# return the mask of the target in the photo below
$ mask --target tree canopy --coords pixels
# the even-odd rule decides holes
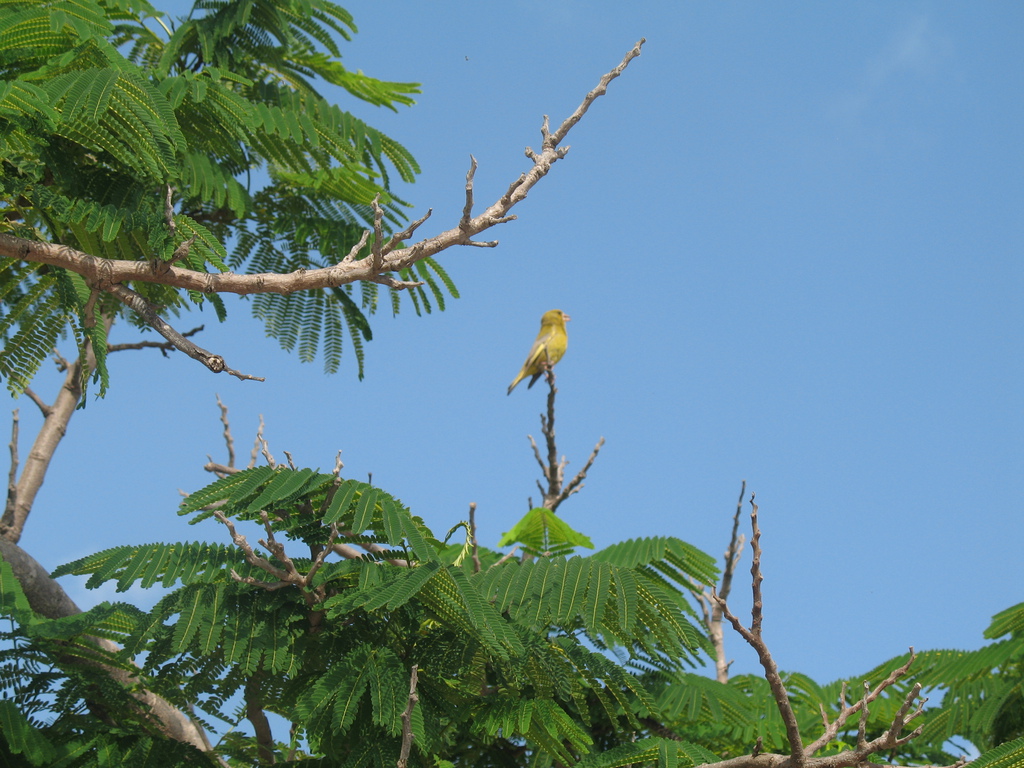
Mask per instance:
[[[328,766],[689,766],[846,768],[883,754],[906,764],[955,761],[948,739],[964,736],[986,751],[977,766],[1012,768],[1024,753],[1021,719],[1021,605],[997,615],[987,635],[998,642],[971,655],[937,651],[891,660],[857,680],[820,684],[797,672],[781,672],[763,639],[758,507],[751,502],[754,613],[748,627],[730,612],[726,598],[739,555],[736,527],[723,573],[711,557],[674,535],[628,540],[582,556],[592,542],[555,513],[581,486],[604,441],[568,483],[554,442],[555,380],[549,369],[545,440],[543,503],[510,528],[499,552],[478,546],[473,516],[441,536],[387,490],[342,475],[275,462],[263,442],[264,466],[212,465],[217,480],[187,496],[177,513],[216,531],[208,541],[128,544],[80,558],[47,575],[16,545],[53,452],[90,380],[106,391],[110,325],[121,319],[159,331],[167,342],[212,369],[251,379],[173,328],[184,309],[209,305],[222,320],[228,308],[220,293],[254,294],[251,309],[283,346],[334,371],[350,343],[361,375],[370,318],[382,304],[398,312],[405,294],[417,313],[440,307],[458,292],[434,256],[453,245],[491,246],[476,235],[513,217],[509,212],[564,154],[567,133],[640,51],[641,41],[554,131],[545,119],[542,147],[527,154],[534,165],[481,213],[473,215],[473,164],[467,177],[466,204],[456,227],[408,246],[423,218],[406,225],[405,204],[390,191],[393,177],[411,182],[419,167],[405,148],[321,96],[322,83],[341,87],[353,99],[392,109],[411,104],[416,84],[380,81],[342,66],[340,44],[357,30],[349,12],[326,0],[201,0],[189,16],[169,23],[145,0],[13,0],[0,19],[0,328],[0,370],[13,394],[30,393],[47,419],[18,481],[16,432],[0,546],[0,611],[9,621],[0,650],[4,701],[0,703],[1,754],[9,764],[49,766],[306,764]],[[79,612],[50,578],[73,574],[88,577],[88,586],[163,588],[166,593],[151,610],[113,601]],[[756,650],[765,674],[707,677],[694,670],[720,653],[723,620]],[[30,382],[63,336],[74,341],[78,358],[63,362],[68,382],[53,405],[30,392]],[[941,707],[925,711],[921,692],[942,689]]]

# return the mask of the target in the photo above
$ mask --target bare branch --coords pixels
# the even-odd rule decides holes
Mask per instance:
[[[50,415],[51,407],[42,400],[42,398],[29,387],[25,387],[24,392],[37,406],[42,414],[44,419]]]
[[[505,555],[501,558],[488,569],[499,567],[508,561],[512,559],[520,546],[516,545]]]
[[[221,420],[224,427],[224,435],[228,456],[228,462],[227,467],[234,468],[235,462],[234,440],[232,435],[228,418],[228,407],[219,399],[219,394],[215,394],[216,399],[221,415]]]
[[[259,416],[259,423],[252,450],[250,456],[250,460],[246,467],[250,469],[256,466],[256,462],[259,454],[260,445],[262,437],[262,433],[264,428],[264,421],[261,413]]]
[[[360,240],[352,247],[348,253],[338,265],[341,266],[353,262],[358,254],[365,246],[371,234],[369,230],[364,230]]]
[[[371,255],[370,259],[372,272],[375,275],[379,276],[382,271],[383,257],[383,219],[384,213],[383,209],[380,205],[380,194],[378,193],[374,198],[372,202],[372,207],[374,214],[373,230],[374,229],[373,239],[371,243]]]
[[[540,467],[547,485],[546,489],[538,480],[537,484],[542,496],[541,506],[553,511],[570,496],[582,489],[583,483],[599,452],[604,443],[603,436],[599,439],[583,468],[578,472],[568,484],[564,484],[565,469],[570,461],[563,456],[559,461],[554,426],[555,420],[556,376],[549,366],[545,371],[545,379],[549,386],[546,415],[541,414],[541,430],[545,438],[547,458],[543,458],[535,440],[532,435],[528,435],[535,459]]]
[[[175,236],[177,231],[174,219],[173,204],[173,195],[174,189],[169,183],[166,187],[165,209],[164,213],[169,232],[172,238]]]
[[[731,590],[732,581],[745,541],[744,536],[738,532],[740,519],[742,512],[742,505],[747,483],[743,480],[741,486],[736,511],[733,518],[733,523],[730,541],[724,556],[724,564],[723,575],[719,595],[722,600],[727,600]]]
[[[308,582],[311,583],[313,578],[325,561],[328,554],[333,551],[333,547],[336,540],[340,533],[336,523],[332,523],[330,529],[330,533],[327,544],[317,553],[309,570],[306,577]]]
[[[478,552],[477,530],[475,516],[477,506],[476,502],[471,502],[469,506],[469,521],[472,552],[472,560],[474,568],[474,573],[479,573],[481,569],[481,563]]]
[[[17,473],[20,462],[18,452],[19,430],[19,409],[14,409],[12,413],[12,434],[9,447],[11,459],[9,471],[7,495],[5,505],[4,518],[13,517],[17,499]]]
[[[827,725],[821,736],[807,747],[807,752],[811,754],[822,748],[835,739],[839,732],[844,728],[850,717],[862,711],[864,707],[873,702],[888,688],[907,674],[916,658],[912,647],[907,662],[893,671],[860,700],[850,706],[846,704],[846,689],[844,684],[841,700],[841,709],[834,722]]]
[[[712,600],[709,592],[704,591],[697,596],[704,612],[704,621],[709,633],[709,637],[715,650],[716,678],[721,683],[728,683],[728,672],[730,664],[726,659],[722,621],[723,615],[721,604],[716,600]],[[724,566],[721,584],[718,590],[718,596],[722,601],[726,601],[730,592],[736,566],[740,557],[745,539],[738,531],[746,484],[743,480],[734,516],[730,541],[724,555]]]
[[[785,726],[790,746],[790,755],[794,768],[799,768],[805,764],[805,753],[796,716],[775,662],[762,636],[763,602],[761,587],[763,579],[760,564],[761,553],[760,542],[760,532],[757,516],[758,509],[752,494],[750,501],[752,509],[751,513],[753,562],[751,567],[753,603],[751,628],[747,629],[729,609],[725,601],[713,591],[712,596],[721,607],[724,616],[755,651],[764,670],[765,676]]]
[[[602,435],[598,441],[584,466],[564,488],[560,495],[558,502],[559,504],[571,495],[582,489],[584,480],[589,470],[595,461],[600,450],[603,446],[605,441]]]
[[[601,78],[598,85],[588,93],[581,104],[570,117],[563,121],[557,131],[544,137],[544,150],[547,151],[554,148],[563,141],[568,132],[579,122],[596,99],[606,93],[608,84],[622,73],[631,61],[641,54],[642,45],[647,41],[642,37],[625,56],[620,64]],[[547,119],[545,115],[544,127],[547,128]]]
[[[277,464],[273,457],[269,451],[269,444],[263,435],[264,427],[265,426],[262,414],[260,414],[259,421],[259,425],[256,437],[256,444],[254,445],[251,466],[255,466],[255,461],[257,446],[259,446],[264,457],[268,464],[272,468],[276,468]]]
[[[210,461],[203,465],[204,470],[215,474],[222,477],[242,471],[237,468],[211,461]]]
[[[762,576],[760,567],[761,553],[757,506],[751,495],[752,555],[752,588],[755,605],[750,629],[746,628],[729,609],[724,599],[713,591],[712,596],[729,622],[757,653],[786,729],[791,752],[787,755],[761,753],[759,743],[751,755],[739,756],[708,765],[717,768],[848,768],[867,765],[869,756],[900,747],[919,735],[923,729],[918,728],[906,735],[900,735],[907,725],[922,714],[926,700],[920,697],[921,685],[916,683],[906,695],[901,706],[884,733],[869,742],[866,736],[869,706],[888,688],[907,673],[915,658],[912,647],[907,663],[894,670],[873,688],[865,681],[863,695],[856,703],[848,705],[845,682],[840,695],[840,711],[834,721],[830,723],[824,707],[820,708],[823,730],[822,735],[807,746],[803,746],[795,714],[773,658],[762,637],[763,607],[761,589]],[[813,755],[834,740],[852,716],[859,713],[856,748],[820,757]],[[947,768],[959,768],[967,759],[963,758]]]
[[[406,768],[414,736],[411,725],[412,712],[419,700],[417,692],[418,678],[418,665],[412,665],[410,679],[410,687],[407,706],[401,715],[402,725],[402,740],[399,760],[397,762],[398,768]]]
[[[161,318],[154,307],[147,302],[140,294],[121,284],[113,284],[106,287],[107,291],[116,297],[138,314],[145,319],[147,323],[168,340],[174,347],[188,356],[200,362],[214,373],[226,372],[242,380],[251,380],[264,381],[264,378],[241,373],[228,367],[223,357],[201,348],[189,341]],[[130,263],[128,262],[112,262],[116,263]]]
[[[73,363],[64,362],[64,381],[51,407],[47,406],[34,392],[29,395],[44,414],[44,420],[29,451],[18,479],[15,501],[6,506],[0,524],[0,536],[15,544],[20,540],[23,529],[57,448],[67,431],[68,424],[80,401],[83,389],[83,382],[95,371],[96,361],[91,342],[86,336],[84,355]],[[113,321],[111,317],[104,317],[104,325],[108,331]]]
[[[406,240],[412,236],[415,232],[432,214],[432,209],[428,209],[426,214],[413,222],[403,230],[392,235],[388,242],[383,249],[383,253],[387,254],[393,251],[397,244]]]
[[[162,351],[165,357],[167,352],[173,351],[178,348],[171,342],[142,341],[142,342],[110,344],[107,349],[108,353],[131,350],[152,349],[158,349]],[[205,326],[202,325],[181,334],[181,336],[187,338],[195,335],[204,330]]]
[[[278,579],[282,586],[294,583],[290,580],[287,572],[275,566],[267,559],[257,554],[249,544],[244,535],[238,533],[232,521],[218,510],[213,510],[213,514],[220,522],[226,526],[234,544],[241,549],[248,563],[262,570]],[[248,583],[256,583],[255,580],[241,577],[232,572],[236,580]]]
[[[29,240],[0,231],[0,256],[57,266],[80,274],[90,286],[112,293],[140,314],[176,347],[214,372],[225,371],[241,379],[261,379],[227,368],[222,357],[185,342],[136,292],[126,286],[133,281],[154,283],[202,293],[234,293],[240,295],[264,293],[288,294],[301,291],[331,288],[360,281],[375,282],[399,291],[421,284],[390,277],[395,273],[458,244],[493,248],[498,242],[476,240],[478,234],[515,218],[510,212],[569,150],[558,146],[599,96],[604,94],[610,81],[619,76],[632,59],[639,55],[645,41],[641,39],[626,55],[620,64],[601,78],[597,86],[587,94],[580,105],[552,134],[546,115],[542,129],[543,142],[541,151],[526,150],[533,166],[510,185],[505,193],[476,217],[472,216],[472,178],[475,162],[467,179],[467,202],[457,226],[407,247],[391,249],[401,238],[392,238],[385,247],[380,200],[374,202],[374,234],[370,258],[356,259],[355,254],[364,246],[365,239],[338,264],[318,269],[299,269],[289,273],[236,274],[231,272],[210,273],[177,266],[176,260],[187,254],[187,241],[178,247],[185,250],[170,262],[104,259],[61,244]],[[173,188],[166,188],[165,219],[172,234],[176,233],[173,217]],[[422,218],[400,235],[410,236],[426,217]]]

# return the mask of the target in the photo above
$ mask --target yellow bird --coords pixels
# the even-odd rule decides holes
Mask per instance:
[[[540,331],[521,370],[508,388],[509,395],[519,382],[528,376],[532,376],[527,388],[531,388],[546,368],[554,366],[563,356],[567,347],[567,336],[565,324],[571,318],[562,311],[555,309],[547,312],[542,316]]]

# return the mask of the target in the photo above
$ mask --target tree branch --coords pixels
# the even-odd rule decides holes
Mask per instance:
[[[141,342],[110,344],[107,348],[107,353],[123,351],[147,349],[159,349],[166,357],[166,353],[175,350],[176,346],[170,342],[141,341]],[[181,336],[187,338],[203,331],[205,326],[202,325],[181,334]]]
[[[402,724],[402,738],[400,756],[397,762],[398,768],[406,768],[413,741],[415,737],[412,730],[411,721],[412,713],[419,700],[417,691],[418,679],[418,665],[412,665],[410,679],[410,687],[407,705],[401,716]]]
[[[622,73],[631,60],[640,55],[644,39],[639,40],[614,69],[603,76],[578,107],[552,134],[547,116],[543,117],[541,151],[525,150],[533,166],[510,185],[505,193],[476,217],[472,216],[475,158],[467,175],[465,207],[457,226],[410,246],[398,248],[398,243],[413,232],[427,217],[417,220],[408,229],[384,242],[379,203],[375,203],[374,235],[369,258],[355,259],[353,252],[336,265],[317,269],[301,269],[288,273],[237,274],[230,272],[210,273],[177,266],[176,261],[152,263],[148,261],[104,259],[61,244],[29,240],[0,231],[0,256],[61,267],[81,275],[91,287],[111,293],[133,308],[177,348],[215,372],[225,371],[243,379],[261,379],[226,368],[222,357],[192,345],[160,318],[140,295],[126,286],[133,281],[153,283],[204,293],[231,293],[242,295],[265,293],[289,294],[299,291],[332,288],[359,281],[379,283],[400,291],[421,283],[398,280],[391,275],[456,245],[495,247],[498,241],[478,242],[476,236],[492,227],[514,220],[510,212],[570,149],[558,146],[599,96],[605,94],[608,84]],[[173,190],[168,187],[165,213],[170,230],[174,231],[172,200]]]
[[[20,462],[18,452],[19,428],[19,409],[15,409],[12,413],[12,435],[9,447],[11,459],[8,478],[8,488],[3,517],[13,516],[18,494],[17,483],[17,473]]]
[[[67,364],[64,381],[53,404],[49,407],[33,394],[33,398],[44,415],[43,423],[37,434],[18,479],[14,502],[7,505],[0,523],[0,537],[14,543],[19,542],[25,524],[57,448],[80,401],[83,389],[83,383],[95,370],[96,362],[91,343],[86,336],[85,344],[84,361],[80,358],[71,364]],[[108,332],[113,320],[107,316],[104,320]]]
[[[34,612],[47,618],[53,619],[76,615],[82,612],[61,587],[37,561],[10,540],[0,539],[0,555],[11,567]],[[95,664],[106,671],[114,679],[129,689],[145,708],[150,719],[165,736],[194,746],[198,749],[209,752],[211,747],[202,729],[185,714],[157,695],[144,689],[138,677],[122,669]],[[100,638],[89,638],[107,653],[115,654],[121,649],[111,641]],[[80,663],[82,657],[76,655],[76,660]]]
[[[726,660],[722,620],[723,616],[722,605],[718,600],[713,599],[710,592],[704,591],[696,595],[703,610],[705,624],[708,629],[709,637],[715,650],[716,678],[720,683],[727,683],[730,663]],[[724,568],[718,595],[721,601],[726,601],[730,593],[736,566],[741,555],[745,539],[738,531],[746,483],[742,481],[729,544],[724,554]]]
[[[791,750],[792,765],[796,768],[803,766],[805,762],[805,757],[797,719],[775,662],[762,636],[763,604],[761,585],[763,578],[760,565],[761,550],[760,543],[760,532],[757,515],[758,509],[752,494],[750,501],[752,508],[751,516],[752,534],[752,564],[751,568],[753,601],[751,626],[748,630],[729,609],[724,599],[713,593],[713,597],[721,607],[725,617],[755,651],[764,670],[764,676],[768,682],[785,727]]]
[[[260,669],[245,682],[244,693],[246,705],[246,717],[253,726],[256,739],[260,764],[270,765],[274,763],[274,741],[269,721],[263,708],[261,694],[261,679],[263,675],[261,664]]]
[[[789,755],[762,753],[757,746],[753,753],[705,765],[716,768],[847,768],[867,765],[868,757],[904,745],[922,732],[920,728],[904,736],[900,735],[907,724],[920,716],[925,699],[919,701],[921,686],[914,684],[884,734],[870,741],[865,736],[869,705],[898,680],[906,674],[914,660],[913,648],[907,663],[891,672],[887,677],[873,688],[865,682],[863,697],[853,705],[846,704],[845,685],[840,713],[831,724],[822,709],[823,733],[817,739],[805,747],[802,742],[797,719],[775,662],[762,636],[763,609],[760,534],[757,506],[750,497],[752,534],[751,543],[753,561],[751,566],[753,601],[751,628],[746,628],[730,610],[723,598],[713,591],[712,597],[733,627],[757,653],[785,727],[790,747]],[[815,753],[833,741],[852,715],[860,713],[857,747],[821,757],[814,757]],[[962,759],[948,768],[959,768],[966,760]]]
[[[214,373],[226,372],[242,380],[251,380],[264,381],[264,378],[241,373],[228,367],[223,357],[208,351],[192,343],[161,318],[154,307],[139,294],[126,286],[119,284],[112,284],[105,289],[146,320],[151,327],[167,339],[172,346],[192,358],[200,362]]]
[[[472,552],[473,572],[478,574],[481,569],[481,563],[478,552],[477,529],[475,517],[477,506],[476,502],[471,502],[469,506],[469,523]]]
[[[547,484],[546,489],[538,480],[537,484],[542,496],[541,506],[553,511],[570,496],[582,489],[584,480],[605,441],[603,437],[599,438],[586,463],[568,484],[564,484],[564,473],[569,461],[563,456],[559,461],[554,428],[555,418],[556,376],[549,366],[545,371],[545,379],[549,386],[547,398],[547,415],[541,414],[542,433],[545,438],[548,459],[543,459],[532,435],[528,435],[535,458],[539,465]]]
[[[228,462],[227,467],[234,468],[235,464],[235,459],[234,442],[228,418],[228,411],[227,407],[221,400],[218,393],[216,396],[217,403],[221,413],[221,420],[224,427],[224,435],[228,456]]]

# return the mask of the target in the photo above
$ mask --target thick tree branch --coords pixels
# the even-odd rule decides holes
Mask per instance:
[[[177,348],[215,372],[226,371],[240,378],[257,379],[227,368],[222,357],[192,345],[157,316],[154,309],[126,285],[134,281],[153,283],[204,293],[233,293],[241,295],[264,293],[288,294],[293,292],[336,287],[359,281],[375,282],[397,290],[412,287],[420,283],[398,280],[392,274],[456,245],[495,246],[497,241],[480,242],[475,239],[481,232],[514,219],[510,212],[569,150],[558,146],[597,98],[605,93],[611,80],[619,76],[633,58],[639,56],[645,40],[641,39],[626,55],[620,64],[601,78],[597,86],[587,94],[580,106],[552,133],[546,115],[542,127],[542,147],[539,153],[527,148],[526,153],[534,165],[511,184],[504,194],[477,216],[472,216],[475,158],[467,175],[465,207],[457,226],[405,248],[397,246],[426,220],[425,216],[385,242],[379,203],[375,203],[374,230],[370,256],[357,260],[352,253],[336,265],[317,269],[302,269],[287,273],[236,274],[231,272],[209,273],[177,266],[176,261],[162,262],[114,260],[97,257],[62,244],[29,240],[0,232],[0,256],[60,267],[79,274],[94,288],[111,293],[138,312]],[[174,232],[173,215],[168,215],[168,227]],[[169,188],[166,195],[169,201],[174,191]]]
[[[35,559],[11,541],[0,538],[0,555],[11,567],[33,611],[44,617],[52,619],[76,615],[83,612],[68,596],[63,589]],[[135,691],[134,695],[146,708],[151,718],[160,731],[170,738],[190,744],[203,751],[210,751],[211,747],[204,732],[185,714],[160,697],[143,689],[138,678],[125,670],[97,664],[115,680]],[[91,638],[99,647],[112,654],[120,650],[116,644],[105,639]]]
[[[270,724],[263,707],[261,692],[261,680],[263,674],[262,668],[246,681],[244,692],[246,707],[246,717],[254,727],[260,764],[266,765],[275,764],[274,741]]]
[[[19,542],[26,521],[42,484],[57,447],[66,433],[67,427],[81,399],[84,381],[95,371],[96,363],[91,344],[86,337],[84,361],[80,358],[73,363],[65,365],[66,372],[64,382],[53,404],[48,406],[37,398],[33,398],[44,415],[44,419],[26,460],[17,483],[14,501],[8,504],[0,521],[0,537],[14,543]],[[108,332],[113,320],[109,317],[105,319]]]

